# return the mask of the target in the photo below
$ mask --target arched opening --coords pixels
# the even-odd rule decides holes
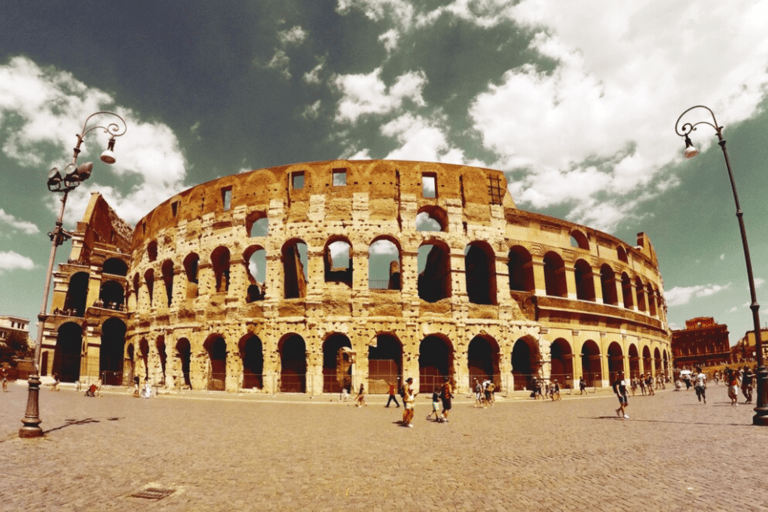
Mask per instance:
[[[416,217],[416,231],[423,232],[446,232],[448,227],[448,216],[444,209],[433,205],[421,207]]]
[[[601,278],[601,285],[603,300],[604,304],[614,305],[618,305],[617,290],[615,275],[615,273],[612,268],[607,264],[602,265],[600,270]]]
[[[618,260],[624,262],[624,263],[628,263],[628,258],[627,253],[624,247],[622,246],[618,246],[617,249],[617,256]]]
[[[533,380],[538,369],[540,356],[535,340],[528,341],[526,338],[520,338],[514,344],[511,357],[512,371],[515,390],[528,389],[532,389]]]
[[[162,277],[166,293],[167,304],[170,308],[173,300],[173,290],[174,268],[174,263],[170,260],[165,260],[161,267]]]
[[[283,265],[284,285],[284,298],[286,299],[306,297],[307,277],[306,262],[307,264],[307,246],[302,240],[290,240],[284,244],[281,252]]]
[[[226,362],[227,350],[226,343],[223,337],[217,334],[213,334],[208,337],[203,346],[208,355],[209,361],[208,383],[207,390],[225,391],[226,375]]]
[[[376,337],[376,344],[368,346],[368,366],[369,384],[368,388],[370,393],[386,393],[388,390],[388,383],[398,384],[398,379],[402,374],[402,345],[396,336],[389,334],[378,334]]]
[[[441,241],[434,241],[430,243],[424,243],[419,247],[417,259],[418,263],[418,291],[420,299],[432,303],[451,296],[451,278],[450,251],[447,245]]]
[[[627,309],[634,309],[634,304],[631,281],[629,277],[626,273],[622,273],[622,294],[624,306]]]
[[[263,389],[263,366],[264,362],[263,351],[263,346],[260,338],[252,334],[243,337],[239,343],[239,350],[243,366],[242,389]]]
[[[609,344],[608,351],[609,375],[611,379],[616,378],[618,374],[624,372],[624,357],[622,347],[616,342]]]
[[[148,343],[146,339],[142,338],[139,343],[139,356],[143,362],[144,370],[144,378],[145,380],[149,378],[149,365],[148,361],[149,357],[149,347]]]
[[[378,289],[401,290],[401,271],[400,252],[398,247],[395,243],[388,239],[376,239],[369,247],[368,269],[369,289]]]
[[[186,297],[189,299],[198,297],[198,274],[199,256],[193,252],[186,256],[183,263],[187,279]]]
[[[248,214],[246,218],[246,228],[248,237],[264,237],[269,235],[269,220],[265,211],[255,211]]]
[[[156,261],[158,253],[158,245],[157,241],[152,241],[148,244],[147,249],[147,253],[148,259],[151,263],[152,262]]]
[[[265,299],[266,291],[266,272],[267,268],[266,261],[266,251],[259,246],[251,246],[243,254],[243,262],[245,266],[247,278],[249,283],[246,293],[246,302],[261,301]]]
[[[577,299],[587,301],[595,302],[595,293],[593,272],[591,267],[587,262],[582,259],[576,261],[574,269],[576,286]]]
[[[573,356],[570,345],[564,338],[558,338],[551,344],[550,349],[551,373],[551,379],[563,385],[572,385],[573,375]]]
[[[647,374],[652,374],[652,362],[650,348],[647,346],[643,348],[642,354],[643,353],[642,357],[643,365],[643,372]]]
[[[191,346],[189,340],[186,338],[181,338],[176,344],[176,356],[179,362],[181,373],[181,382],[178,384],[191,388],[190,372],[191,352]]]
[[[352,287],[353,272],[352,257],[352,247],[348,240],[335,237],[329,240],[326,244],[324,252],[324,282],[340,283]]]
[[[649,283],[647,286],[647,291],[649,315],[656,317],[657,316],[657,312],[656,295],[653,286]]]
[[[602,386],[602,373],[599,346],[592,340],[587,340],[582,346],[581,354],[582,372],[583,377],[587,386],[593,387]]]
[[[64,309],[66,314],[77,317],[83,317],[85,310],[87,297],[89,278],[89,274],[85,272],[79,272],[72,275],[70,279],[66,297]]]
[[[589,242],[587,236],[581,231],[575,228],[571,233],[571,246],[574,247],[586,250],[589,250]]]
[[[328,393],[339,393],[343,387],[349,391],[351,388],[351,373],[352,369],[351,365],[344,364],[344,359],[341,353],[343,347],[351,351],[351,343],[347,336],[343,334],[336,333],[330,335],[323,344],[323,392]]]
[[[107,280],[109,281],[103,282],[100,288],[99,299],[102,307],[110,309],[120,309],[124,302],[124,290],[122,284],[112,280]]]
[[[108,274],[120,276],[124,277],[127,276],[128,267],[126,263],[122,260],[118,258],[109,258],[103,263],[102,270],[103,273]]]
[[[53,367],[52,372],[58,375],[60,382],[75,382],[79,380],[80,374],[80,355],[82,344],[82,329],[78,324],[71,322],[67,322],[59,327],[57,334],[57,338],[53,361]]]
[[[497,290],[496,285],[495,256],[492,248],[486,242],[472,242],[465,249],[465,270],[466,286],[468,298],[470,303],[491,305],[496,304]]]
[[[229,290],[230,276],[230,252],[228,248],[219,245],[211,254],[211,262],[213,267],[215,283],[215,293],[225,293]]]
[[[475,389],[475,381],[482,382],[486,380],[490,380],[499,386],[500,382],[499,361],[499,348],[495,340],[486,338],[482,336],[475,336],[470,342],[467,353],[468,365],[468,383],[469,389]]]
[[[158,385],[165,385],[166,377],[166,369],[167,357],[166,350],[165,337],[161,335],[157,337],[155,345],[160,363],[161,375],[161,379]]]
[[[154,281],[154,269],[148,269],[144,275],[144,280],[146,284],[148,294],[149,304],[151,307],[153,303]]]
[[[280,376],[280,392],[289,392],[302,393],[306,392],[306,352],[305,343],[302,337],[296,334],[291,334],[283,338],[278,345],[280,356],[281,365]]]
[[[453,350],[448,341],[438,336],[430,335],[423,339],[420,345],[419,352],[419,375],[420,379],[419,386],[420,393],[431,393],[436,390],[441,386],[445,376],[452,377],[453,373]]]
[[[515,291],[533,293],[535,289],[532,258],[529,252],[524,247],[516,246],[511,248],[508,254],[508,263],[509,285],[510,290]]]
[[[567,288],[564,261],[559,255],[553,252],[548,252],[543,256],[546,294],[550,296],[561,297],[567,297]]]
[[[654,376],[658,375],[662,370],[662,366],[661,353],[660,351],[658,348],[654,349]]]
[[[119,319],[115,318],[109,318],[102,325],[102,329],[99,362],[99,375],[104,385],[121,385],[123,382],[123,356],[125,348],[125,336],[127,328],[125,323]]]
[[[635,280],[635,284],[637,297],[637,302],[638,310],[642,312],[646,312],[646,307],[645,288],[641,279],[638,276]]]
[[[630,378],[634,378],[639,376],[640,372],[640,360],[638,351],[636,345],[632,344],[629,348],[628,352],[629,360],[630,374]]]

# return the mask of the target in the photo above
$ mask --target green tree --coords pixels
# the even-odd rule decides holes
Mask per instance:
[[[0,362],[6,362],[14,364],[14,359],[21,358],[29,356],[31,351],[28,334],[21,331],[10,331],[8,336],[0,346]]]

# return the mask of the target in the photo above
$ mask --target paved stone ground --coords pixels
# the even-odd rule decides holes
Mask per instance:
[[[535,401],[521,397],[502,399],[492,408],[478,410],[468,398],[457,399],[447,425],[424,420],[431,407],[425,397],[418,397],[415,428],[398,427],[402,409],[383,408],[385,397],[373,397],[361,410],[330,396],[245,396],[192,392],[182,396],[163,396],[147,400],[132,398],[120,389],[99,398],[86,398],[72,390],[41,390],[40,403],[45,438],[25,441],[16,437],[26,402],[26,386],[10,385],[10,393],[0,394],[0,510],[60,511],[163,510],[170,511],[307,510],[426,511],[432,510],[621,511],[768,511],[768,475],[765,464],[768,429],[751,426],[752,409],[748,406],[730,407],[724,386],[709,387],[710,404],[698,405],[693,391],[664,391],[653,397],[631,397],[628,420],[616,418],[617,399],[605,391],[585,397],[567,395],[558,403]],[[149,487],[174,490],[170,496],[157,500],[130,496]]]

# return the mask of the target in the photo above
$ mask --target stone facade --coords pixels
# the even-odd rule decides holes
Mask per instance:
[[[95,195],[73,238],[72,258],[58,270],[52,308],[57,312],[46,321],[43,372],[57,369],[65,377],[128,384],[135,375],[165,387],[260,392],[338,392],[341,386],[383,391],[396,378],[412,376],[424,392],[448,375],[464,393],[476,379],[492,378],[503,391],[529,387],[533,376],[572,386],[582,375],[591,385],[606,386],[615,373],[669,372],[671,353],[663,290],[656,254],[647,236],[640,232],[635,247],[589,227],[515,208],[502,171],[437,163],[375,160],[302,163],[229,176],[190,188],[157,206],[129,233],[100,196]]]
[[[698,366],[714,365],[727,363],[731,358],[728,327],[723,324],[717,324],[712,317],[700,317],[686,321],[686,328],[682,330],[672,330],[671,346],[675,367],[692,369]]]

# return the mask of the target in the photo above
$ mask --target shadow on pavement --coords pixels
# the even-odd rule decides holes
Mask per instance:
[[[628,421],[634,422],[657,423],[692,425],[726,426],[731,426],[752,427],[755,425],[742,423],[727,423],[705,422],[679,421],[651,419],[637,419],[633,417]],[[614,420],[621,420],[626,421],[627,419],[614,416],[600,416],[596,417],[580,417],[580,419],[601,420],[607,419]]]
[[[82,425],[92,423],[97,423],[100,421],[92,418],[87,418],[82,420],[66,419],[65,424],[57,427],[52,428],[43,432],[45,434],[71,426],[76,425]]]

